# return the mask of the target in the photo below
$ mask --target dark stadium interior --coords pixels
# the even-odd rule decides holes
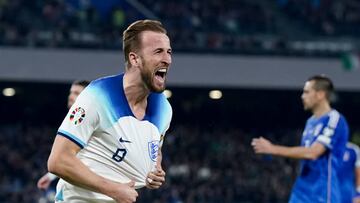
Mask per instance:
[[[286,203],[298,169],[298,162],[290,159],[255,155],[250,145],[252,137],[264,136],[277,143],[294,146],[300,142],[302,129],[310,113],[304,113],[300,97],[302,92],[293,88],[283,89],[247,87],[215,87],[223,91],[223,99],[211,100],[207,95],[214,87],[170,86],[173,96],[169,99],[173,108],[174,116],[163,147],[163,163],[167,173],[165,186],[158,190],[143,189],[137,202],[172,203]],[[360,2],[356,0],[333,1],[329,0],[206,0],[161,0],[157,1],[145,0],[141,3],[153,15],[161,20],[168,29],[174,51],[181,53],[214,53],[246,56],[252,55],[335,58],[345,53],[360,50]],[[66,105],[70,82],[63,82],[4,80],[0,79],[0,89],[11,87],[17,91],[14,97],[0,96],[0,203],[48,203],[54,193],[37,190],[36,181],[47,171],[46,164],[56,132],[67,111]],[[0,0],[0,47],[107,50],[121,51],[121,37],[123,29],[135,20],[144,18],[146,11],[141,12],[129,1],[112,0],[104,1],[89,0],[82,4],[75,0]],[[360,144],[359,114],[360,90],[339,90],[333,106],[346,117],[349,123],[354,142]]]

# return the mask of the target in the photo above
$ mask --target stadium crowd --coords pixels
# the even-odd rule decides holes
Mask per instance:
[[[359,11],[360,7],[360,2],[355,0],[332,1],[330,0],[278,0],[278,4],[281,11],[285,13],[289,18],[300,21],[302,25],[307,25],[306,27],[311,30],[311,32],[319,35],[332,36],[358,36],[360,32],[359,26],[355,26],[360,23],[360,15]]]
[[[168,29],[171,36],[174,49],[186,51],[207,51],[233,53],[261,53],[265,51],[280,52],[287,48],[289,41],[298,39],[300,35],[316,37],[330,36],[355,37],[359,34],[358,24],[360,20],[360,7],[358,2],[354,0],[337,1],[321,0],[306,0],[240,1],[229,0],[225,1],[176,1],[172,0],[168,1],[163,0],[154,2],[147,0],[141,2],[150,14],[160,19]],[[132,21],[145,18],[143,12],[126,1],[113,0],[109,1],[103,1],[85,0],[81,1],[69,0],[38,0],[29,2],[24,0],[0,0],[0,45],[39,47],[57,47],[115,49],[121,49],[121,38],[122,30]]]

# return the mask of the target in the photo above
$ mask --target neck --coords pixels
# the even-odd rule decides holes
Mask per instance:
[[[129,104],[132,107],[140,105],[143,106],[143,105],[146,107],[147,98],[150,93],[149,89],[147,88],[141,78],[141,75],[139,70],[134,68],[131,68],[131,69],[125,72],[123,81],[124,91]]]
[[[325,114],[331,111],[331,108],[329,103],[324,101],[324,102],[320,104],[315,108],[314,108],[312,112],[314,116],[318,118],[319,117],[320,117]]]

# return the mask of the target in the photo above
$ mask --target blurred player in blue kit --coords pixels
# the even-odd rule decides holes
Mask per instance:
[[[292,203],[337,203],[341,202],[341,180],[339,180],[339,175],[348,138],[349,131],[347,122],[341,114],[330,106],[330,99],[334,89],[333,83],[328,77],[321,75],[317,75],[308,79],[305,84],[303,89],[302,98],[304,109],[312,112],[312,116],[307,120],[305,128],[302,135],[301,146],[290,147],[277,145],[273,144],[268,140],[262,137],[253,139],[251,144],[257,154],[268,154],[297,159],[301,159],[301,165],[300,172],[293,187],[289,202]]]
[[[111,203],[115,202],[128,203],[136,201],[138,194],[136,189],[146,186],[151,189],[158,189],[165,182],[165,173],[161,166],[162,157],[161,150],[165,133],[169,127],[172,116],[172,109],[163,92],[165,88],[166,78],[172,59],[172,52],[169,39],[165,29],[159,21],[149,20],[141,20],[133,23],[123,32],[123,48],[125,59],[125,73],[98,79],[90,83],[88,87],[80,94],[59,128],[48,162],[48,170],[61,178],[57,186],[56,202],[100,202]]]
[[[79,94],[80,94],[89,83],[89,81],[85,80],[76,80],[78,81],[74,81],[71,86],[69,92],[67,104],[69,110],[74,103]],[[57,179],[57,176],[51,173],[47,173],[41,177],[38,181],[37,183],[37,187],[40,189],[47,190],[52,182],[53,181]]]
[[[354,144],[349,142],[350,143],[347,143],[345,152],[343,156],[343,164],[340,171],[339,176],[339,178],[341,182],[341,189],[342,199],[341,203],[360,203],[360,150],[358,146]]]

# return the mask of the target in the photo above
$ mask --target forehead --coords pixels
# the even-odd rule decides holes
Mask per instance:
[[[154,48],[154,49],[158,48],[171,49],[170,45],[170,41],[168,36],[166,34],[158,32],[150,31],[143,31],[141,34],[141,40],[142,48]]]
[[[306,81],[305,85],[304,86],[304,90],[309,90],[307,91],[311,90],[314,90],[313,85],[314,85],[314,81]]]
[[[70,91],[81,91],[85,88],[83,86],[79,85],[73,84],[71,87]]]

